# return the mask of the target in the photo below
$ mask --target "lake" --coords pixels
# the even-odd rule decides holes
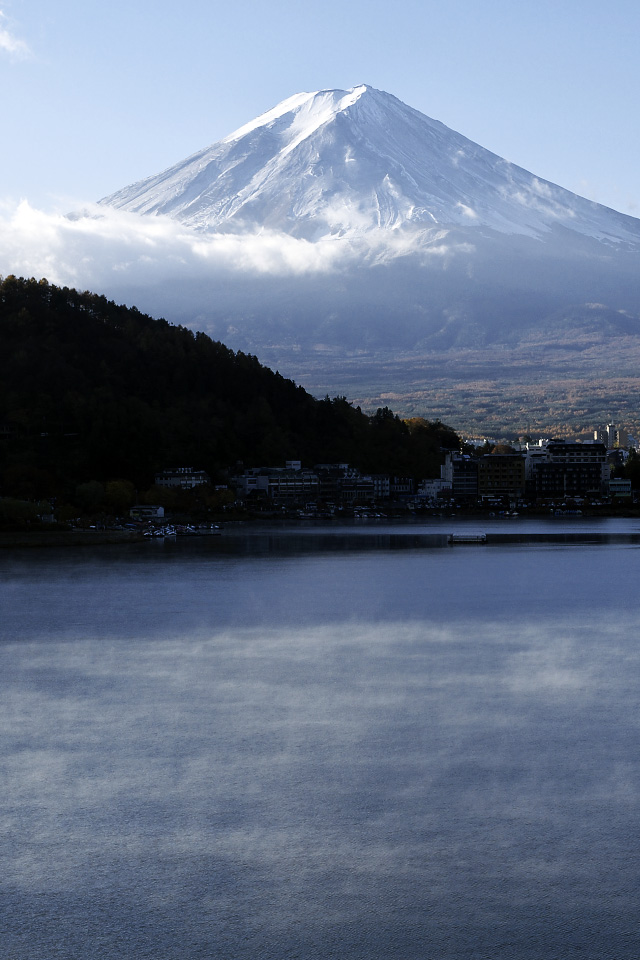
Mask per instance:
[[[118,958],[259,960],[401,960],[635,958],[638,954],[637,890],[640,819],[638,590],[640,521],[571,518],[463,520],[440,518],[423,523],[365,523],[339,527],[228,527],[222,536],[93,548],[13,550],[0,553],[0,662],[2,918],[0,957],[10,960],[114,960]],[[448,532],[488,532],[487,544],[447,546]]]

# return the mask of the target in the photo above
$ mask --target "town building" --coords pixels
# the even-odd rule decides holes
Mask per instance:
[[[609,479],[609,492],[612,498],[632,498],[632,484],[630,479],[614,478]]]
[[[374,497],[375,500],[387,500],[390,496],[390,477],[386,474],[372,474],[371,479],[373,483]]]
[[[314,471],[303,469],[300,461],[288,461],[285,467],[273,467],[255,468],[245,471],[242,475],[231,478],[238,495],[243,499],[252,494],[261,495],[282,504],[300,501],[315,500],[318,496],[320,488],[319,478]]]
[[[210,476],[203,470],[196,470],[191,467],[178,467],[166,469],[155,475],[155,485],[175,489],[192,489],[210,482]]]
[[[478,500],[478,460],[467,455],[462,455],[447,453],[445,457],[445,462],[441,467],[441,479],[448,487],[455,500]]]
[[[321,463],[315,465],[314,469],[319,479],[319,498],[326,503],[338,503],[341,498],[340,494],[342,481],[348,476],[350,469],[348,463]]]
[[[339,502],[346,505],[357,503],[373,502],[375,498],[374,493],[374,484],[372,478],[368,476],[356,475],[352,474],[342,479],[339,485]]]
[[[621,448],[627,448],[629,445],[629,433],[623,428],[617,427],[614,423],[610,423],[604,428],[599,428],[594,431],[594,441],[604,443],[608,449]]]
[[[132,506],[129,512],[130,518],[138,520],[147,520],[149,521],[164,518],[165,513],[163,505],[151,505],[141,504]]]
[[[428,500],[435,500],[452,494],[452,485],[450,481],[440,478],[436,478],[422,481],[418,486],[416,493],[418,497]]]
[[[502,498],[506,497],[513,501],[523,498],[525,494],[525,458],[519,453],[507,454],[488,454],[478,459],[478,495],[482,498]]]
[[[554,500],[590,496],[601,496],[607,493],[609,476],[607,461],[607,449],[604,443],[595,442],[588,443],[552,439],[533,446],[527,454],[527,493],[531,498]]]
[[[390,479],[390,494],[391,498],[404,498],[413,496],[414,492],[414,482],[412,477],[404,477],[392,476]]]

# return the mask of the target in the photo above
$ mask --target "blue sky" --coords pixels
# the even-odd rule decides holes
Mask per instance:
[[[306,5],[288,0],[237,0],[232,4],[215,0],[126,0],[102,4],[81,0],[0,0],[0,82],[3,92],[3,145],[0,155],[0,199],[6,205],[25,199],[41,210],[66,210],[80,202],[93,201],[164,167],[217,140],[294,92],[330,87],[347,88],[363,82],[385,90],[495,152],[564,187],[632,215],[640,216],[640,136],[638,122],[640,4],[635,0],[615,0],[607,5],[591,0],[483,0],[397,0],[394,5],[373,0]]]

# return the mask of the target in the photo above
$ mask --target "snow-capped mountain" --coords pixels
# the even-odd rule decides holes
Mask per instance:
[[[228,268],[203,272],[211,261],[199,255],[203,267],[190,276],[179,255],[167,260],[165,273],[144,285],[145,260],[121,263],[113,275],[118,297],[165,318],[205,331],[234,349],[247,350],[319,395],[339,392],[366,404],[390,402],[396,409],[442,416],[454,424],[473,424],[484,430],[509,392],[513,424],[588,423],[640,407],[640,221],[579,197],[499,157],[388,94],[364,85],[349,89],[296,94],[223,139],[169,169],[107,197],[100,203],[141,216],[136,224],[156,214],[177,220],[198,248],[234,247]],[[289,270],[270,269],[268,252],[261,268],[243,268],[242,246],[264,242],[294,264]],[[317,265],[310,269],[296,269],[297,255]]]
[[[99,202],[139,214],[163,214],[200,229],[234,232],[267,228],[314,240],[330,235],[355,237],[376,230],[392,231],[454,227],[488,228],[501,233],[542,237],[554,227],[564,227],[582,235],[612,242],[640,242],[640,221],[581,198],[510,163],[382,91],[363,84],[350,90],[328,90],[294,95],[216,143],[160,173],[125,188]]]

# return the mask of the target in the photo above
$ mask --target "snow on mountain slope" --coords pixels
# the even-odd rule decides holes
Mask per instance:
[[[609,243],[640,243],[640,220],[620,214],[546,181],[501,158],[386,93],[363,84],[348,91],[332,90],[296,94],[220,141],[159,174],[124,188],[99,202],[134,213],[167,215],[197,229],[238,232],[268,228],[313,240],[329,236],[357,237],[376,231],[433,232],[434,228],[468,227],[541,238],[556,226]]]

